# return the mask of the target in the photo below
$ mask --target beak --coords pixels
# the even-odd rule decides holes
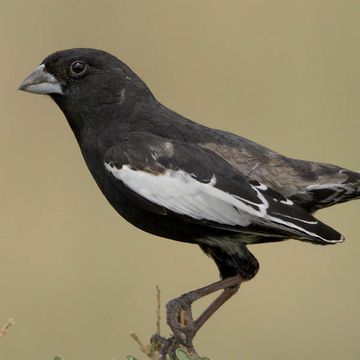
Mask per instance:
[[[61,86],[57,79],[51,74],[46,71],[44,64],[41,64],[21,83],[18,89],[24,91],[37,94],[44,94],[42,95],[58,93],[59,94],[63,94]]]

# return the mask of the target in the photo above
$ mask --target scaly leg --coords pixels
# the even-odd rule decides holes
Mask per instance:
[[[216,311],[224,303],[237,292],[240,284],[245,280],[238,275],[224,279],[199,289],[186,293],[177,298],[172,300],[166,305],[167,309],[167,322],[173,332],[175,339],[182,342],[190,351],[195,352],[192,342],[196,333],[204,324]],[[203,297],[219,290],[224,290],[195,321],[193,319],[191,307],[193,302]],[[184,316],[185,326],[179,319],[182,314]]]

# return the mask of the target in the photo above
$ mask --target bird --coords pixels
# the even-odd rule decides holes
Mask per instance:
[[[182,295],[167,304],[167,320],[173,332],[173,342],[181,342],[194,351],[193,337],[218,308],[238,291],[240,284],[253,278],[259,270],[259,263],[249,249],[252,244],[276,242],[293,239],[320,245],[334,245],[345,240],[339,232],[314,217],[316,211],[333,205],[360,198],[360,173],[330,164],[289,158],[252,141],[232,133],[208,127],[181,116],[158,101],[144,81],[123,62],[109,52],[88,48],[75,48],[55,52],[44,59],[19,87],[23,91],[50,96],[64,114],[75,136],[86,164],[102,193],[115,210],[135,227],[164,238],[198,245],[215,262],[221,278],[214,283]],[[197,319],[193,319],[191,308],[193,302],[220,289],[222,291]],[[186,321],[179,321],[182,313]]]

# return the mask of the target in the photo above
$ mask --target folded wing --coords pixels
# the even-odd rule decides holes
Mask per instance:
[[[226,228],[232,231],[247,232],[261,232],[268,235],[291,237],[322,243],[334,243],[344,240],[339,233],[316,219],[310,214],[279,193],[256,181],[248,181],[246,175],[238,173],[232,166],[212,152],[198,146],[143,133],[133,133],[128,135],[117,145],[109,149],[104,159],[104,165],[110,177],[116,182],[120,182],[134,195],[150,205],[146,209],[154,209],[165,216],[169,212],[179,215],[188,221],[199,222],[206,226]]]

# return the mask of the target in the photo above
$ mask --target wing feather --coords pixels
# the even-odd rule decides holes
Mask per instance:
[[[188,144],[163,138],[148,134],[136,133],[130,135],[123,141],[108,151],[104,159],[104,165],[108,173],[114,181],[119,181],[134,193],[139,196],[150,204],[149,209],[155,206],[163,209],[164,216],[169,211],[195,221],[205,222],[208,226],[223,227],[236,231],[251,231],[252,227],[270,234],[279,235],[323,243],[335,243],[343,240],[342,236],[335,230],[317,220],[310,214],[290,200],[265,185],[255,181],[250,181],[222,159],[212,152],[194,144]]]

